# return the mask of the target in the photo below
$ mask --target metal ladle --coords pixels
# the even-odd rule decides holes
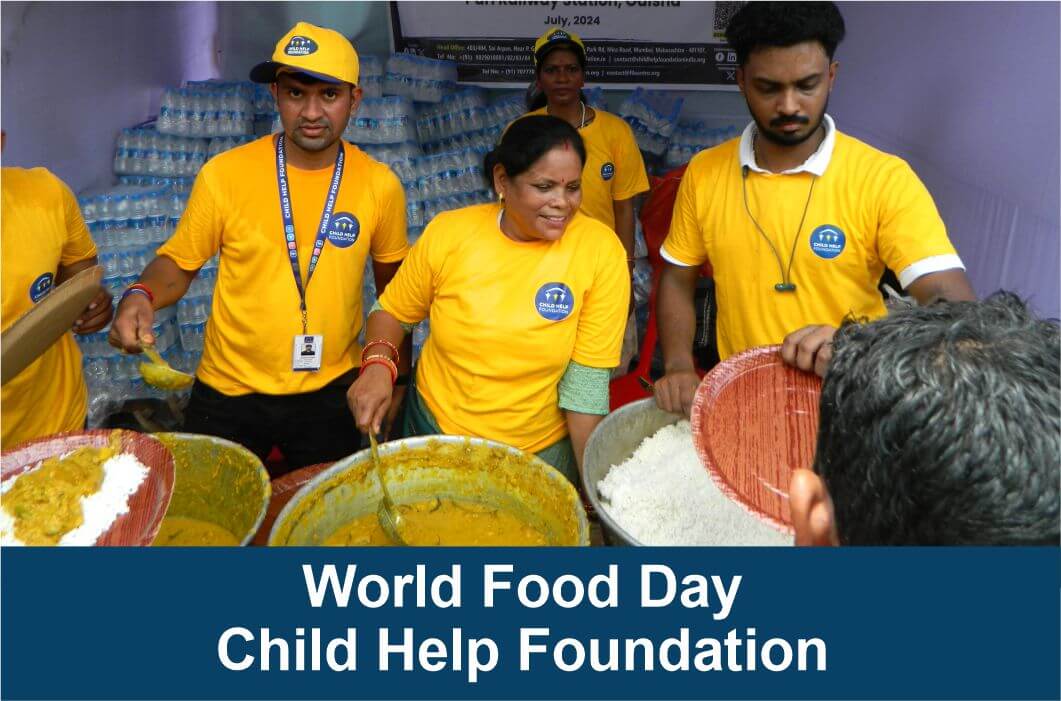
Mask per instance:
[[[399,528],[401,521],[401,515],[391,497],[384,478],[383,471],[378,451],[378,444],[374,432],[369,432],[372,459],[382,490],[383,496],[377,508],[377,519],[383,531],[394,544],[403,546],[407,545],[399,533]]]
[[[145,382],[150,385],[159,389],[173,391],[188,388],[194,383],[194,376],[175,369],[166,362],[157,351],[152,343],[148,343],[141,339],[141,345],[145,355],[150,359],[150,363],[143,362],[139,363],[139,370]]]

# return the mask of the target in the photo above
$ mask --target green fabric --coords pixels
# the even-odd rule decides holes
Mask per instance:
[[[610,409],[609,392],[610,371],[605,369],[589,367],[571,360],[558,386],[559,400],[558,405],[562,409],[586,414],[607,415]]]
[[[403,437],[427,435],[439,435],[443,433],[436,420],[421,398],[416,387],[415,375],[405,396],[401,428]],[[558,470],[577,488],[579,484],[577,464],[570,439],[566,437],[534,454]]]
[[[407,324],[399,321],[400,326],[407,334],[411,334],[414,330],[416,324]],[[370,309],[369,314],[370,316],[373,312],[380,311],[386,312],[387,311],[382,307],[377,299]]]

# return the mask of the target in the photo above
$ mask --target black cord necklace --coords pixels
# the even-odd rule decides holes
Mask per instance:
[[[742,169],[742,190],[744,205],[747,213],[760,235],[767,243],[778,265],[782,281],[774,285],[775,292],[795,292],[797,288],[791,279],[791,272],[797,243],[803,228],[816,181],[818,176],[812,175],[810,187],[798,228],[795,234],[790,252],[787,268],[770,238],[765,232],[752,213],[749,206],[746,184],[749,170],[746,164]],[[755,149],[753,141],[753,159],[755,156]]]

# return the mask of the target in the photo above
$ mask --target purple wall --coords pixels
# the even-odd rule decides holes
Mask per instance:
[[[76,191],[111,182],[116,132],[156,114],[162,90],[188,79],[216,77],[213,46],[216,31],[217,3],[75,3],[5,2],[0,6],[2,31],[2,116],[0,122],[8,136],[2,163],[9,166],[47,166]]]
[[[1061,316],[1059,221],[1061,105],[1059,5],[1055,3],[840,3],[849,31],[837,54],[840,69],[830,106],[839,128],[879,148],[901,155],[910,163],[932,193],[979,295],[1004,287],[1028,298],[1041,315]]]

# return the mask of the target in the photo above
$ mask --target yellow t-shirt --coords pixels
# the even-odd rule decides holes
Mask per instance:
[[[584,166],[582,182],[583,198],[581,208],[582,212],[602,222],[614,231],[615,225],[613,202],[629,199],[650,189],[643,160],[630,126],[621,118],[597,108],[594,120],[579,131],[587,151],[587,160]],[[539,115],[547,114],[546,107],[529,113]]]
[[[309,334],[323,334],[322,364],[319,371],[292,371],[292,338],[302,333],[299,296],[290,263],[280,209],[273,137],[269,136],[213,157],[201,170],[174,236],[157,251],[185,270],[197,270],[220,249],[218,276],[197,377],[212,388],[229,396],[256,393],[279,395],[315,391],[360,364],[360,346],[357,341],[363,323],[362,298],[363,273],[367,257],[386,263],[402,261],[408,251],[404,194],[399,181],[389,168],[367,156],[355,146],[346,143],[344,172],[332,219],[335,234],[328,237],[306,292]],[[288,176],[303,285],[333,170],[303,171],[288,164]]]
[[[886,314],[877,285],[886,266],[897,272],[933,256],[956,255],[930,194],[903,159],[879,151],[839,131],[828,167],[809,192],[814,175],[807,172],[783,175],[748,172],[746,180],[748,207],[772,243],[787,269],[795,241],[790,273],[795,292],[779,292],[773,287],[783,280],[777,258],[744,207],[738,138],[695,155],[684,175],[676,199],[670,230],[662,248],[664,256],[686,265],[698,265],[709,259],[714,272],[718,307],[717,334],[721,359],[752,347],[780,343],[787,334],[812,323],[838,326],[847,315],[872,319]],[[803,228],[796,231],[806,205],[807,211]]]
[[[578,212],[559,241],[515,242],[499,230],[500,204],[484,204],[439,214],[426,229],[380,299],[381,306],[403,323],[415,323],[429,316],[431,330],[418,363],[417,388],[445,434],[484,436],[535,453],[567,435],[565,420],[558,406],[558,384],[571,360],[590,367],[607,368],[617,366],[626,321],[629,280],[623,248],[611,230]]]
[[[2,329],[7,329],[51,290],[61,265],[69,265],[94,257],[97,253],[73,195],[65,184],[44,168],[27,169],[6,167],[1,170],[2,208],[0,223],[0,286],[2,290]],[[71,332],[66,334],[37,360],[2,387],[0,399],[3,450],[35,438],[83,428],[86,414],[87,393],[81,369],[81,355]]]

